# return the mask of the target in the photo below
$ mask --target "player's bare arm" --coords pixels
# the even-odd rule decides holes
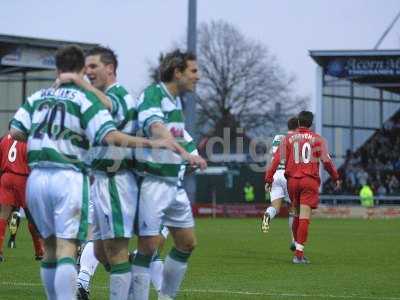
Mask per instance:
[[[116,146],[133,148],[137,147],[146,148],[165,148],[176,152],[179,150],[175,148],[175,144],[168,139],[162,138],[152,140],[140,137],[131,136],[123,133],[119,131],[113,131],[104,136],[104,140],[107,144]]]
[[[112,108],[112,104],[108,97],[101,91],[88,82],[83,78],[77,74],[75,73],[60,73],[58,76],[56,81],[55,88],[62,84],[67,83],[73,82],[74,83],[80,87],[95,94],[106,108],[109,110],[113,109]]]
[[[187,152],[184,148],[177,143],[175,139],[167,128],[160,122],[156,122],[152,124],[151,123],[150,129],[152,136],[169,140],[174,144],[177,153],[192,166],[197,166],[202,170],[204,170],[207,166],[207,162],[201,157],[197,155],[192,155]]]

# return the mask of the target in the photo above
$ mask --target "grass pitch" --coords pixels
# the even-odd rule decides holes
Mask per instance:
[[[230,299],[256,299],[371,299],[400,300],[400,220],[349,220],[327,219],[312,220],[310,228],[309,240],[306,246],[306,254],[311,261],[311,265],[291,265],[292,254],[289,250],[289,233],[286,219],[277,219],[272,222],[269,234],[260,233],[260,221],[256,219],[197,219],[198,246],[190,260],[189,270],[177,299]],[[18,233],[16,249],[4,249],[6,261],[0,264],[0,300],[23,299],[45,299],[39,276],[39,263],[34,261],[30,237],[24,221]],[[108,299],[107,279],[105,271],[100,266],[94,277],[91,293],[91,299]],[[156,299],[154,291],[151,292],[151,299]]]

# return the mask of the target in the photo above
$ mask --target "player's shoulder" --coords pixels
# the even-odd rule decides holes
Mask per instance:
[[[44,88],[34,92],[34,93],[27,97],[27,100],[28,104],[33,105],[35,101],[41,100],[47,98],[54,97],[54,92],[55,92],[54,88]]]
[[[5,149],[7,150],[10,146],[15,141],[10,134],[6,134],[0,138],[0,147],[3,151]]]
[[[145,109],[152,106],[160,106],[162,101],[162,100],[165,96],[161,87],[159,84],[152,84],[143,90],[138,99],[138,105],[139,109]]]
[[[75,85],[71,85],[67,87],[65,87],[71,90],[71,94],[68,100],[70,100],[75,103],[84,107],[96,104],[101,106],[101,102],[99,98],[97,97],[95,93],[79,87]]]
[[[119,98],[123,98],[129,94],[128,90],[122,85],[120,83],[116,82],[107,89],[106,92],[107,95],[111,95],[115,96]]]
[[[155,98],[153,97],[162,98],[164,95],[163,90],[160,84],[151,84],[143,91],[143,95],[147,98],[148,97]]]

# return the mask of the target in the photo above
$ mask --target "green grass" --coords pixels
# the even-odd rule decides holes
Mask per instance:
[[[383,299],[400,300],[400,220],[343,220],[329,219],[313,220],[310,227],[309,242],[306,247],[306,254],[311,261],[311,265],[291,265],[292,254],[289,250],[289,237],[286,219],[274,220],[269,234],[262,234],[259,229],[259,219],[199,219],[197,223],[198,246],[190,261],[190,266],[178,299],[257,299]],[[39,277],[39,263],[34,261],[30,238],[24,223],[19,232],[16,249],[5,249],[5,262],[0,264],[0,299],[45,299]],[[92,299],[107,299],[107,277],[103,268],[99,268],[94,278],[92,290]],[[156,299],[153,290],[150,299]]]

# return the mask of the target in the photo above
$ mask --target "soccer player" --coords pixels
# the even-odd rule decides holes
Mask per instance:
[[[281,161],[275,174],[274,173],[273,181],[270,193],[271,205],[266,210],[263,217],[262,226],[262,231],[266,233],[269,229],[270,225],[270,222],[279,212],[283,202],[285,202],[288,207],[289,211],[289,219],[288,217],[290,236],[291,234],[292,242],[290,248],[293,252],[295,250],[294,237],[292,230],[293,219],[295,215],[295,211],[291,204],[290,198],[289,198],[287,190],[287,181],[284,174],[285,172],[285,163],[282,158]],[[272,144],[272,153],[274,154],[277,150],[281,142],[285,137],[282,133],[274,137]],[[298,126],[298,119],[295,117],[293,117],[288,120],[287,124],[288,130],[288,134],[292,133]]]
[[[179,178],[179,172],[183,164],[182,160],[171,152],[162,150],[158,151],[154,150],[151,154],[145,153],[137,153],[138,170],[143,172],[145,176],[140,189],[139,206],[139,233],[138,252],[134,259],[132,271],[133,277],[133,299],[143,300],[148,299],[150,281],[149,266],[153,256],[159,245],[159,229],[161,224],[167,226],[173,238],[174,246],[165,259],[162,285],[159,299],[171,299],[175,298],[187,268],[187,263],[196,243],[194,231],[194,220],[192,215],[191,206],[186,193],[177,198]],[[151,85],[141,94],[138,105],[139,109],[138,118],[140,127],[146,136],[153,137],[162,137],[177,141],[189,152],[195,151],[196,147],[191,137],[185,130],[181,100],[179,96],[186,91],[193,91],[199,78],[195,55],[176,50],[167,54],[160,64],[160,83]],[[203,170],[206,166],[206,162],[199,156],[195,155],[184,159],[192,165],[197,165]]]
[[[96,145],[91,151],[91,169],[94,181],[91,187],[91,201],[94,205],[94,228],[93,237],[95,241],[94,249],[92,241],[88,241],[83,249],[80,261],[80,271],[78,277],[78,298],[83,299],[88,299],[90,280],[94,273],[98,262],[94,254],[100,258],[105,265],[110,268],[110,299],[127,299],[131,280],[131,267],[129,260],[128,244],[133,235],[134,222],[136,211],[136,202],[138,190],[135,175],[133,174],[134,162],[131,149],[124,149],[102,145]],[[96,94],[110,112],[118,129],[130,135],[135,135],[137,128],[137,119],[136,102],[123,86],[117,82],[117,70],[118,62],[117,57],[111,49],[99,46],[90,49],[86,55],[85,64],[85,71],[90,83],[75,74],[67,73],[59,75],[60,82],[72,81],[81,87]]]
[[[27,203],[35,224],[44,240],[44,256],[41,269],[41,276],[48,299],[68,300],[76,298],[76,278],[75,259],[78,240],[85,240],[87,235],[89,183],[84,159],[91,147],[104,144],[127,147],[165,147],[169,149],[179,151],[169,140],[149,140],[138,137],[132,137],[117,130],[111,116],[94,94],[78,87],[74,84],[65,84],[56,89],[52,88],[39,90],[30,97],[17,112],[11,122],[11,135],[18,140],[28,139],[28,159],[31,170],[27,184]],[[72,72],[84,76],[84,54],[80,47],[71,45],[61,48],[57,51],[55,59],[58,73]]]
[[[26,206],[25,196],[26,182],[30,171],[27,162],[27,146],[25,142],[19,142],[13,139],[10,135],[5,135],[0,142],[0,170],[1,174],[0,185],[0,262],[4,260],[2,249],[8,220],[14,208],[18,210],[22,207],[24,210],[28,219],[28,228],[32,238],[35,254],[35,259],[40,260],[43,255],[43,246],[38,234],[32,222],[29,211]],[[14,226],[16,231],[18,221],[16,219],[12,221],[16,224],[9,224]],[[10,241],[15,243],[15,239]]]
[[[336,187],[340,189],[340,182],[338,173],[328,153],[326,143],[324,139],[310,129],[313,121],[313,114],[308,111],[301,111],[298,116],[299,129],[287,135],[274,155],[273,161],[265,176],[266,188],[270,190],[273,180],[274,174],[283,158],[285,159],[285,175],[287,182],[289,196],[298,213],[299,217],[294,219],[293,223],[295,243],[296,247],[295,255],[292,261],[295,264],[305,264],[309,263],[308,259],[304,256],[304,248],[307,238],[312,209],[318,208],[319,199],[319,188],[320,184],[319,169],[319,163],[321,160],[325,168],[336,183]]]

